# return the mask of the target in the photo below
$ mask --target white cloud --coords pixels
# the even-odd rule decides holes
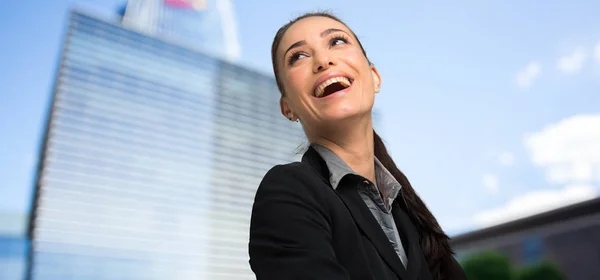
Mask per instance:
[[[497,193],[499,190],[499,181],[497,175],[489,173],[483,175],[482,180],[482,184],[486,190],[492,193]]]
[[[595,47],[594,50],[594,57],[596,61],[600,63],[600,42],[598,42]]]
[[[574,183],[583,183],[600,182],[600,114],[593,114],[591,115],[578,115],[562,120],[555,124],[550,125],[537,132],[525,137],[524,142],[530,153],[533,163],[545,169],[546,173],[546,178],[549,182],[557,184]]]
[[[512,199],[505,204],[497,208],[484,211],[474,216],[475,225],[485,227],[510,221],[597,197],[600,191],[595,185],[600,183],[600,114],[592,114],[590,115],[577,115],[561,120],[525,137],[524,144],[528,150],[533,163],[544,170],[547,181],[553,184],[563,184],[567,186],[560,189],[535,190],[520,195]],[[492,185],[498,182],[496,178],[490,176],[485,180]]]
[[[509,152],[503,152],[498,156],[498,160],[500,164],[506,166],[510,166],[514,164],[515,158],[514,154]]]
[[[563,72],[568,73],[576,73],[582,68],[585,63],[587,56],[586,52],[581,48],[577,48],[571,53],[567,55],[560,57],[557,63],[557,68]]]
[[[520,88],[529,88],[532,84],[535,79],[538,78],[541,73],[541,67],[539,63],[533,61],[531,62],[530,62],[517,74],[516,79],[516,85]]]
[[[598,196],[598,190],[590,185],[571,185],[559,190],[538,190],[527,193],[514,198],[504,205],[494,209],[484,211],[476,215],[474,219],[477,226],[483,227],[487,227],[529,216],[594,198]]]
[[[226,58],[231,61],[235,61],[239,58],[241,54],[241,50],[240,43],[237,36],[237,27],[236,18],[234,13],[234,9],[231,0],[217,0],[216,7],[220,13],[221,17],[222,28],[224,33],[225,45],[227,57]]]

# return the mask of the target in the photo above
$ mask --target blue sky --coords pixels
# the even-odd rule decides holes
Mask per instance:
[[[378,66],[383,83],[376,105],[382,113],[384,136],[399,166],[404,170],[446,230],[454,234],[596,196],[600,185],[600,20],[597,16],[600,3],[592,1],[514,1],[358,1],[255,1],[233,1],[241,50],[240,63],[266,73],[271,72],[269,49],[273,35],[279,26],[301,12],[329,9],[346,21],[362,40],[371,60]],[[64,0],[34,0],[30,1],[1,1],[0,6],[0,35],[2,39],[0,57],[0,200],[0,212],[23,212],[29,207],[35,164],[68,11],[73,4],[80,4],[102,13],[112,13],[125,1],[105,0],[70,1]]]

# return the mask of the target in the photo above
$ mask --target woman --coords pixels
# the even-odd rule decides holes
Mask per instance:
[[[251,219],[249,248],[250,264],[258,280],[286,279],[374,279],[378,280],[393,279],[466,279],[462,270],[453,257],[448,238],[402,172],[395,165],[379,136],[373,131],[371,115],[375,95],[380,91],[381,79],[377,69],[370,63],[358,38],[342,21],[327,13],[311,13],[299,17],[279,29],[272,44],[272,62],[277,84],[282,94],[280,103],[282,114],[290,120],[300,122],[311,144],[301,162],[275,166],[266,174],[257,191]]]

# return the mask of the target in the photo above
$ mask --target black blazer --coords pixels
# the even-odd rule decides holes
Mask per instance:
[[[335,191],[329,183],[329,171],[324,161],[312,147],[303,156],[302,161],[273,167],[264,177],[257,191],[252,211],[249,246],[250,265],[258,280],[306,280],[310,279],[329,280],[383,280],[390,279],[413,280],[432,280],[428,267],[419,245],[419,235],[414,225],[398,203],[403,203],[400,195],[393,205],[392,210],[408,259],[408,267],[404,267],[380,226],[367,207],[356,189],[357,184],[363,181],[357,176],[346,176]],[[466,279],[462,273],[461,277],[447,279]]]

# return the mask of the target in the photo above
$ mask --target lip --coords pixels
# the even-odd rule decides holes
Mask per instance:
[[[345,77],[349,79],[351,84],[351,87],[354,80],[348,75],[342,72],[329,72],[331,73],[324,74],[319,77],[316,81],[311,92],[311,96],[315,97],[314,94],[318,86],[329,79],[339,77]]]

